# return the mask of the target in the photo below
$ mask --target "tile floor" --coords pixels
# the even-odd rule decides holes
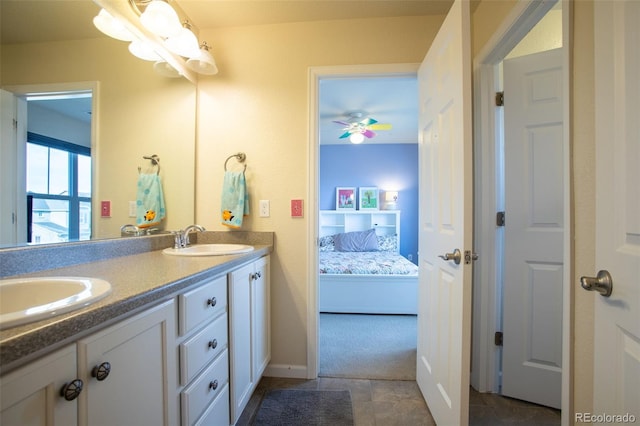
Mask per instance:
[[[258,385],[252,397],[237,423],[240,426],[247,426],[251,425],[264,394],[271,389],[350,389],[354,410],[354,426],[413,426],[436,425],[423,399],[415,381],[370,380],[364,379],[322,378],[308,380],[264,377]],[[492,394],[483,394],[470,390],[470,426],[485,425],[489,426],[502,425],[540,426],[560,425],[560,411]]]

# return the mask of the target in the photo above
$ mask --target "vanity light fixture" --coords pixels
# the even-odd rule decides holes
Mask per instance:
[[[152,0],[147,5],[144,11],[140,16],[140,20],[143,26],[158,36],[165,38],[173,37],[179,34],[182,29],[180,19],[176,11],[166,2],[162,0]]]
[[[115,18],[108,12],[104,9],[101,9],[98,15],[93,18],[93,23],[100,31],[109,36],[118,40],[125,41],[133,41],[135,37],[133,35],[123,24],[121,21]]]
[[[163,76],[172,77],[184,76],[193,82],[196,80],[195,73],[206,75],[218,74],[218,68],[206,42],[200,44],[197,37],[197,32],[193,29],[184,12],[173,0],[133,0],[113,2],[109,0],[94,0],[102,9],[93,20],[94,24],[101,32],[115,39],[131,42],[129,46],[130,52],[140,59],[154,62],[154,69]]]
[[[165,40],[165,45],[171,52],[184,57],[190,58],[195,57],[200,55],[200,49],[197,37],[195,35],[192,31],[190,23],[185,21],[180,31],[176,35],[169,37]]]
[[[218,68],[214,58],[210,52],[209,53],[210,48],[205,40],[200,46],[200,50],[199,55],[193,57],[187,60],[187,66],[194,71],[200,74],[213,75],[218,74]]]

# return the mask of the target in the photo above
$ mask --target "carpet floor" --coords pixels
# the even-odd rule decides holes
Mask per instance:
[[[416,316],[408,315],[331,314],[324,312],[320,315],[319,334],[319,376],[367,379],[403,380],[416,380]]]
[[[353,426],[353,412],[350,393],[348,390],[289,390],[278,389],[267,392],[259,407],[253,425],[260,426],[347,426]]]

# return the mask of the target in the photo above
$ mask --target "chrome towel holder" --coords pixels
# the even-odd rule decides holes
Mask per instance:
[[[239,163],[244,163],[246,159],[246,154],[242,152],[239,152],[228,157],[225,161],[224,166],[224,170],[227,171],[227,164],[230,159],[235,157]],[[246,169],[247,165],[245,163],[244,166],[243,172],[247,170]]]
[[[156,174],[160,175],[159,174],[160,170],[160,166],[159,163],[160,159],[158,155],[154,154],[150,156],[144,156],[141,158],[151,161],[152,167],[157,165],[157,169]],[[138,172],[141,173],[142,169],[141,167],[138,167]]]

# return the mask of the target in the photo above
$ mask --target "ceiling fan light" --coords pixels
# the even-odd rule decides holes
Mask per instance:
[[[146,7],[146,8],[140,17],[140,21],[145,28],[157,35],[165,38],[178,35],[182,28],[178,15],[172,7],[166,2],[162,0],[152,0]]]
[[[123,41],[132,41],[134,38],[130,31],[127,29],[121,21],[115,18],[104,9],[101,9],[99,13],[93,19],[94,24],[98,30],[112,38]]]
[[[129,44],[129,51],[135,56],[143,60],[150,61],[161,61],[162,59],[151,47],[151,46],[144,42],[139,40],[135,40]]]
[[[363,134],[361,133],[354,133],[350,135],[349,139],[351,143],[356,144],[361,144],[364,140],[365,138]]]
[[[168,50],[178,55],[189,58],[198,56],[200,53],[200,49],[198,41],[194,33],[190,29],[186,27],[183,27],[178,35],[168,38],[165,43]]]
[[[203,42],[200,49],[199,54],[187,60],[186,65],[192,70],[200,74],[210,75],[214,75],[218,73],[218,68],[215,60],[212,55],[209,51],[209,47],[206,42]]]

